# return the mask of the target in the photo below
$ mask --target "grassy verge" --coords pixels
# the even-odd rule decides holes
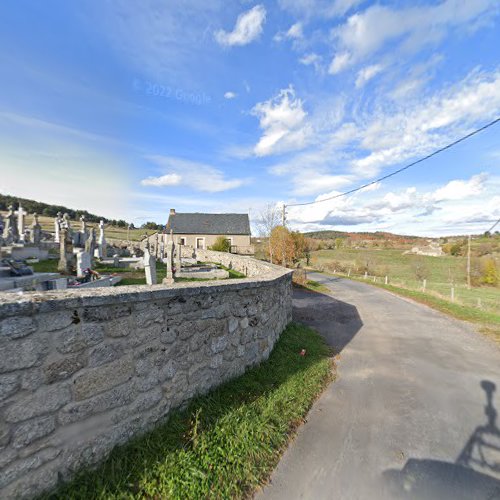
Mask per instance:
[[[318,395],[332,378],[331,354],[329,348],[314,330],[298,324],[290,324],[284,332],[267,361],[210,393],[195,399],[186,410],[173,412],[168,421],[149,433],[115,449],[107,460],[96,470],[82,473],[71,482],[45,498],[58,499],[121,498],[239,498],[246,497],[269,477],[286,445]],[[306,349],[306,356],[299,355],[301,349]]]
[[[330,292],[329,288],[322,284],[316,281],[312,280],[308,280],[306,284],[302,285],[295,283],[294,282],[294,286],[312,291],[322,293],[330,293]]]

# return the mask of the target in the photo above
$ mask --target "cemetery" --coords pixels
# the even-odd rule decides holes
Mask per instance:
[[[88,225],[84,215],[80,217],[80,227],[74,227],[67,214],[58,213],[54,220],[53,232],[42,231],[37,214],[28,214],[20,204],[17,211],[11,205],[5,219],[0,215],[0,250],[2,259],[0,267],[0,292],[46,291],[79,288],[91,288],[135,284],[155,285],[160,282],[165,285],[172,285],[177,282],[218,279],[241,278],[244,274],[221,268],[217,263],[198,263],[194,249],[175,242],[173,234],[155,234],[153,240],[146,238],[141,247],[118,253],[116,248],[107,245],[104,221],[100,222],[98,228]]]

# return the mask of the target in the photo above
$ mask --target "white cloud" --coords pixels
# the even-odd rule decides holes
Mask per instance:
[[[492,74],[474,72],[458,84],[447,88],[433,96],[421,101],[411,103],[409,107],[403,105],[401,109],[395,113],[371,113],[365,126],[357,127],[357,135],[359,139],[359,146],[363,149],[371,151],[367,156],[353,160],[353,170],[362,176],[369,177],[377,174],[381,167],[398,163],[412,157],[422,156],[469,131],[477,124],[497,116],[500,109],[500,71]]]
[[[182,181],[182,177],[178,174],[172,173],[168,174],[158,177],[149,177],[140,181],[141,185],[146,186],[152,186],[159,187],[172,186],[179,185]]]
[[[452,180],[443,186],[433,190],[423,190],[412,187],[393,192],[388,192],[379,198],[362,191],[347,197],[342,197],[312,205],[288,208],[289,220],[294,229],[308,230],[323,229],[353,229],[357,231],[373,231],[389,229],[400,234],[443,235],[470,232],[482,233],[487,229],[488,223],[500,217],[500,198],[497,193],[500,187],[500,178],[488,178],[488,184],[484,173],[465,180]],[[316,197],[316,201],[325,200],[340,193],[339,191],[332,191]],[[481,198],[477,196],[480,192]]]
[[[304,37],[303,30],[303,25],[301,22],[297,22],[290,27],[287,32],[279,32],[274,36],[274,40],[278,42],[283,41],[287,39],[301,39]]]
[[[361,88],[370,80],[380,73],[384,68],[381,64],[375,64],[374,65],[370,65],[363,68],[358,72],[357,78],[355,84],[357,88]]]
[[[149,177],[141,181],[141,185],[159,187],[172,186],[186,186],[198,191],[211,193],[220,192],[237,188],[249,183],[251,179],[227,179],[222,171],[210,165],[205,164],[168,156],[152,155],[147,157],[147,159],[164,170],[169,171],[165,174],[158,177]]]
[[[456,200],[461,200],[468,197],[478,195],[482,193],[484,189],[484,185],[488,177],[485,173],[472,176],[468,181],[460,180],[455,180],[451,181],[447,184],[433,193],[433,199],[437,201]]]
[[[378,51],[389,41],[397,41],[401,43],[401,47],[407,50],[414,50],[428,43],[434,43],[444,37],[449,30],[462,25],[467,25],[484,16],[493,16],[498,13],[498,2],[494,0],[477,0],[468,2],[461,0],[446,0],[438,4],[396,9],[386,6],[374,5],[361,12],[356,13],[349,17],[345,23],[333,30],[333,35],[336,40],[336,49],[342,53],[342,61],[337,54],[332,61],[332,73],[340,72],[349,66]]]
[[[342,71],[347,67],[348,67],[351,61],[351,56],[349,52],[343,52],[336,54],[331,63],[328,72],[331,74],[336,74]]]
[[[255,145],[254,151],[257,156],[264,156],[302,148],[306,143],[311,131],[309,126],[305,122],[307,114],[304,110],[302,101],[295,96],[295,91],[291,85],[286,89],[282,89],[274,98],[257,104],[252,110],[252,114],[258,117],[263,134],[256,146]]]
[[[236,93],[231,91],[226,91],[224,95],[224,98],[229,100],[233,99],[237,97],[237,95]]]
[[[259,38],[263,30],[263,25],[266,19],[266,10],[263,5],[256,5],[256,6],[238,16],[234,29],[230,32],[220,30],[215,33],[215,38],[220,45],[227,46],[241,46],[246,45]]]
[[[350,10],[363,1],[364,0],[280,0],[278,2],[281,8],[288,11],[297,16],[308,18],[332,18],[344,15]]]
[[[86,21],[91,32],[98,41],[100,36],[105,38],[105,43],[140,75],[146,75],[153,79],[153,83],[168,85],[180,84],[184,85],[193,84],[193,71],[199,71],[207,57],[203,57],[211,48],[206,39],[213,37],[212,31],[221,11],[225,6],[221,0],[211,0],[207,3],[196,0],[184,0],[180,2],[163,2],[155,0],[115,0],[111,2],[86,2],[80,6],[81,18]]]
[[[299,63],[304,65],[307,66],[312,65],[317,72],[319,73],[323,72],[322,60],[321,56],[315,53],[308,53],[299,59]]]

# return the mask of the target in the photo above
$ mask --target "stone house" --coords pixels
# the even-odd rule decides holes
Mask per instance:
[[[254,248],[251,243],[251,236],[250,223],[248,214],[238,214],[234,213],[220,214],[198,213],[177,213],[175,209],[171,209],[165,231],[167,235],[173,232],[175,244],[183,245],[187,247],[202,249],[209,249],[215,242],[218,236],[223,236],[230,241],[232,253],[250,255],[254,253]],[[150,237],[150,244],[158,237],[154,235]]]

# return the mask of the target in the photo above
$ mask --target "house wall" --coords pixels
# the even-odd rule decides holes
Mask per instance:
[[[215,243],[219,235],[189,234],[174,234],[174,241],[177,245],[180,242],[181,238],[185,238],[185,246],[196,248],[196,244],[197,238],[204,238],[204,245],[203,249],[207,249]],[[251,243],[251,239],[250,235],[223,235],[226,237],[232,239],[232,246],[234,252],[249,255],[254,254],[254,248]],[[155,234],[148,238],[152,249],[156,252],[157,242],[157,235]],[[160,238],[164,237],[167,235],[159,234]],[[142,242],[142,246],[144,246],[144,242]]]
[[[246,257],[210,251],[200,251],[198,258],[211,260],[245,272],[247,279],[197,283],[179,283],[172,286],[138,286],[44,293],[0,294],[0,498],[32,497],[54,487],[59,479],[66,480],[81,468],[94,464],[105,457],[113,447],[147,430],[168,416],[170,410],[185,403],[192,397],[244,372],[246,368],[266,359],[284,328],[292,320],[291,271]]]
[[[188,234],[174,234],[174,242],[179,243],[181,238],[185,238],[186,242],[186,245],[191,246],[196,248],[196,244],[197,238],[204,238],[204,242],[205,244],[204,249],[207,249],[215,243],[219,235],[206,235],[200,234],[196,235]],[[243,247],[247,247],[251,246],[250,236],[246,235],[224,235],[224,237],[232,239],[232,246]]]

